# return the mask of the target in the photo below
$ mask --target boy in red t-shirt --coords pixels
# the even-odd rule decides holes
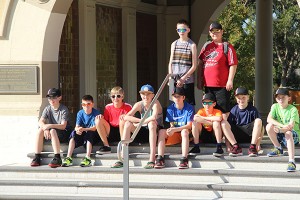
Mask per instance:
[[[125,122],[124,119],[125,114],[126,114],[133,108],[130,104],[123,102],[124,96],[124,91],[121,87],[117,86],[113,88],[112,87],[110,94],[110,98],[111,96],[112,103],[106,105],[104,111],[104,115],[99,114],[101,115],[96,116],[95,120],[97,131],[103,143],[103,147],[99,147],[101,148],[95,153],[100,154],[111,153],[111,149],[109,145],[108,140],[111,142],[119,142],[122,137],[122,134]]]

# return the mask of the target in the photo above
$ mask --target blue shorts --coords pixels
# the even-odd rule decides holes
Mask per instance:
[[[283,146],[287,147],[287,142],[285,136],[285,134],[283,133],[278,133],[277,136],[278,142]],[[295,145],[299,144],[299,139],[298,135],[296,131],[292,130],[292,131],[294,142]]]
[[[74,138],[75,144],[75,148],[82,146],[86,146],[87,141],[89,141],[93,146],[101,141],[100,137],[97,132],[98,131],[90,131],[84,132],[80,135],[76,134],[76,133],[75,129],[71,134],[69,139]]]

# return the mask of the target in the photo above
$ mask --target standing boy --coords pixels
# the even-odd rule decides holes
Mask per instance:
[[[92,106],[94,106],[93,97],[90,95],[86,95],[82,97],[82,102],[81,104],[83,109],[78,112],[77,114],[75,130],[72,132],[70,138],[68,151],[67,156],[64,160],[62,164],[63,167],[67,167],[71,165],[72,165],[72,156],[74,148],[76,148],[80,146],[85,146],[86,148],[86,155],[85,157],[80,164],[81,167],[87,167],[91,166],[91,160],[90,156],[92,151],[93,144],[94,145],[101,140],[100,139],[95,126],[95,117],[101,113]]]
[[[129,104],[124,102],[124,91],[121,87],[117,86],[113,88],[112,87],[110,94],[111,99],[112,103],[106,105],[104,109],[104,115],[98,115],[95,120],[97,130],[100,137],[103,143],[103,147],[99,147],[101,148],[95,153],[100,154],[104,154],[111,153],[111,149],[109,145],[109,141],[112,142],[119,142],[122,137],[123,130],[125,122],[124,117],[132,108],[133,107]]]
[[[68,128],[69,112],[68,108],[64,105],[59,102],[62,98],[61,91],[55,88],[51,88],[53,89],[49,89],[46,96],[50,105],[46,106],[43,111],[41,117],[39,121],[39,127],[36,140],[35,154],[35,158],[32,160],[31,165],[32,167],[36,166],[40,166],[41,162],[41,153],[43,146],[44,138],[47,140],[51,140],[52,144],[52,147],[54,151],[54,157],[49,164],[50,168],[55,168],[61,166],[62,162],[60,155],[60,142],[67,142],[70,134],[67,128]]]
[[[148,142],[148,137],[149,139],[150,151],[150,155],[148,163],[143,167],[146,169],[153,169],[155,164],[156,143],[157,139],[157,129],[163,128],[163,121],[162,108],[160,102],[157,100],[154,104],[148,115],[145,120],[135,140],[138,142]],[[142,86],[139,92],[142,100],[134,104],[132,110],[127,113],[124,118],[125,122],[124,130],[122,136],[122,140],[126,140],[130,139],[131,132],[132,134],[145,115],[154,97],[154,89],[151,85],[147,84]],[[111,168],[118,168],[123,167],[123,163],[121,161],[117,161]],[[138,111],[140,114],[140,118],[134,116]]]
[[[227,42],[223,42],[223,30],[222,25],[217,22],[213,22],[209,28],[209,34],[212,38],[212,42],[207,43],[203,46],[199,55],[199,68],[198,72],[203,71],[203,80],[205,88],[205,93],[212,93],[216,96],[216,100],[217,104],[216,108],[222,111],[224,120],[228,117],[230,109],[230,92],[233,88],[233,82],[237,67],[238,62],[236,53],[234,48],[231,44]]]
[[[184,102],[185,96],[184,89],[180,87],[176,87],[174,92],[172,96],[174,102],[167,108],[167,112],[166,121],[170,123],[170,128],[166,129],[162,129],[159,131],[158,144],[158,155],[156,161],[155,168],[161,168],[165,167],[164,156],[164,152],[166,143],[169,144],[175,144],[181,142],[182,146],[182,157],[180,161],[179,169],[184,169],[189,168],[187,154],[188,156],[189,140],[189,135],[191,132],[193,118],[194,114],[194,110],[193,106],[186,102]]]
[[[287,102],[291,100],[288,89],[284,88],[280,88],[276,91],[275,98],[277,103],[273,104],[270,112],[267,119],[268,125],[267,123],[266,130],[268,135],[274,146],[274,149],[268,153],[268,156],[271,157],[282,155],[283,153],[282,145],[286,146],[288,150],[289,160],[288,164],[287,171],[290,172],[296,171],[296,166],[294,157],[295,149],[295,144],[299,144],[299,139],[298,135],[300,134],[299,125],[299,116],[297,108]]]
[[[171,48],[170,59],[168,69],[169,74],[175,74],[175,87],[183,87],[186,95],[185,99],[190,105],[195,105],[194,88],[194,76],[193,74],[197,67],[197,52],[196,45],[188,36],[190,30],[189,25],[187,21],[182,19],[177,22],[176,28],[179,38],[171,44]]]
[[[226,126],[226,130],[233,132],[234,136],[238,143],[250,143],[250,146],[248,150],[248,155],[251,157],[256,157],[261,149],[260,143],[262,139],[264,134],[264,130],[260,114],[257,109],[253,105],[248,103],[249,101],[249,94],[247,89],[242,87],[238,87],[235,92],[235,97],[237,104],[231,110],[228,119],[229,124],[225,121],[222,126]],[[231,129],[228,127],[230,123]]]

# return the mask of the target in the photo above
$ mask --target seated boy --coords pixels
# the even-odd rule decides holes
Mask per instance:
[[[222,156],[223,154],[222,143],[222,133],[221,126],[222,116],[222,112],[219,110],[214,108],[216,105],[216,100],[214,95],[210,93],[208,93],[204,95],[202,100],[203,108],[199,109],[199,111],[194,116],[194,120],[192,126],[192,132],[194,139],[194,147],[190,150],[189,154],[196,154],[200,153],[199,140],[199,134],[201,133],[200,137],[204,144],[205,143],[213,143],[217,142],[217,151],[212,154],[215,156]]]
[[[290,172],[296,171],[296,166],[294,156],[295,148],[295,144],[299,144],[299,139],[298,135],[300,134],[299,125],[299,116],[297,108],[287,102],[291,100],[288,89],[284,88],[280,88],[276,91],[275,98],[277,103],[275,103],[272,105],[270,113],[268,114],[266,130],[268,135],[274,146],[274,149],[270,152],[268,154],[269,157],[278,156],[283,154],[283,150],[281,144],[287,147],[289,156],[289,160],[288,164],[287,171]]]
[[[124,122],[124,117],[132,108],[133,107],[129,104],[124,102],[124,91],[121,87],[117,86],[113,88],[112,87],[110,94],[111,99],[112,103],[106,105],[104,109],[104,115],[98,115],[95,120],[97,131],[103,143],[103,147],[99,147],[101,148],[95,153],[100,154],[104,154],[111,153],[111,149],[109,145],[109,141],[112,142],[119,142],[122,135],[123,130],[125,121]]]
[[[231,126],[231,129],[234,135],[234,136],[238,143],[250,143],[250,146],[248,150],[248,155],[251,157],[256,157],[261,149],[260,144],[264,134],[264,130],[259,112],[253,105],[248,103],[249,101],[249,94],[247,89],[242,87],[238,87],[235,92],[235,97],[237,104],[231,110],[228,119],[227,119]]]
[[[41,153],[43,146],[44,138],[47,140],[51,140],[54,153],[54,157],[49,164],[50,168],[55,168],[61,166],[62,162],[60,155],[60,142],[67,142],[69,137],[70,132],[66,129],[68,129],[69,112],[68,108],[64,105],[60,103],[61,98],[62,100],[61,90],[54,88],[48,90],[48,92],[46,96],[50,105],[46,106],[43,111],[41,117],[39,121],[39,127],[36,140],[35,154],[35,158],[32,160],[31,165],[32,167],[36,166],[40,166],[41,162]]]
[[[166,121],[170,123],[170,128],[166,129],[162,129],[159,131],[158,144],[158,154],[155,165],[155,168],[161,168],[165,167],[164,156],[165,144],[175,144],[181,142],[182,146],[182,157],[180,161],[179,169],[184,169],[189,168],[187,154],[188,156],[189,140],[189,135],[191,132],[193,116],[194,116],[194,107],[188,103],[184,101],[185,97],[184,89],[180,87],[176,87],[174,93],[173,91],[172,97],[174,102],[167,108],[167,112]]]
[[[95,121],[95,117],[101,113],[92,106],[94,106],[93,97],[90,95],[86,95],[82,97],[82,102],[81,104],[83,109],[80,110],[77,114],[75,130],[71,133],[70,138],[68,151],[67,156],[64,160],[62,164],[63,167],[67,167],[71,165],[72,165],[72,156],[74,149],[80,146],[85,146],[86,148],[86,155],[85,157],[80,164],[81,167],[88,167],[92,164],[90,156],[92,151],[92,146],[101,140],[100,139],[98,133],[96,132]]]
[[[157,99],[152,108],[135,139],[138,142],[144,143],[149,141],[150,147],[150,154],[149,161],[144,168],[146,169],[150,169],[154,168],[155,162],[154,164],[155,158],[156,149],[157,133],[157,129],[162,128],[163,126],[163,121],[162,108],[160,103]],[[125,122],[124,130],[122,136],[122,140],[126,140],[130,139],[130,135],[134,132],[136,128],[141,121],[148,109],[154,97],[154,90],[152,86],[147,84],[147,85],[142,86],[139,92],[142,100],[134,104],[132,110],[127,113],[124,118]],[[123,166],[123,163],[121,161],[117,161],[111,168],[118,168]],[[138,111],[140,114],[140,118],[134,116]]]

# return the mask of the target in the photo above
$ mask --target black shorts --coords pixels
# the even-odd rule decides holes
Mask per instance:
[[[250,123],[242,126],[232,125],[231,124],[231,129],[237,142],[240,143],[250,143],[252,138],[252,134],[254,126],[254,121]]]
[[[93,146],[101,141],[100,137],[97,131],[90,131],[84,132],[80,135],[76,134],[76,133],[75,129],[71,134],[69,139],[74,138],[75,144],[75,148],[82,146],[86,146],[87,141],[89,141]]]
[[[216,98],[217,104],[215,108],[221,110],[223,114],[224,113],[230,112],[230,91],[227,91],[226,88],[218,87],[205,87],[205,93],[210,93],[214,94]]]
[[[142,126],[139,131],[134,140],[134,143],[149,143],[149,130],[147,126]]]
[[[71,131],[69,130],[63,130],[55,129],[57,133],[57,135],[59,139],[60,143],[68,143],[69,141],[69,139]]]
[[[202,141],[202,143],[211,143],[215,144],[217,143],[214,132],[213,131],[209,131],[202,126],[202,130],[200,136],[200,141]]]
[[[119,127],[114,127],[110,125],[110,132],[108,137],[108,141],[109,143],[112,142],[119,142],[121,140],[120,135]]]

